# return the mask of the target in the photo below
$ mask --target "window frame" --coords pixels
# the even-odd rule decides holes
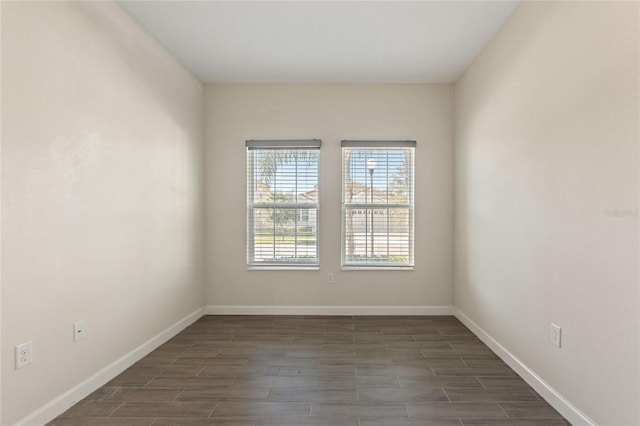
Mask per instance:
[[[319,228],[320,220],[320,152],[321,142],[318,138],[308,140],[247,140],[245,144],[247,153],[246,162],[246,210],[247,217],[246,230],[246,261],[248,270],[318,270],[320,263],[320,232]],[[251,151],[267,151],[284,150],[317,151],[316,156],[317,179],[315,184],[316,192],[316,199],[315,203],[283,202],[279,201],[256,203],[254,199],[255,173],[254,165],[255,157]],[[256,209],[292,209],[296,211],[295,220],[297,225],[300,210],[315,211],[315,257],[312,262],[296,261],[255,261],[255,224],[254,213]],[[273,239],[277,237],[274,229]],[[298,245],[297,240],[294,246]]]
[[[343,140],[341,144],[341,270],[413,270],[415,265],[415,181],[416,141],[397,141],[387,140],[383,141],[369,140]],[[387,198],[387,203],[347,203],[345,197],[346,193],[345,156],[345,149],[351,149],[352,153],[358,150],[395,150],[410,149],[411,154],[409,168],[410,178],[409,187],[410,195],[407,203],[389,203]],[[347,261],[347,241],[346,214],[349,209],[362,209],[367,216],[369,211],[386,210],[388,216],[390,210],[395,209],[407,209],[408,239],[408,246],[407,262],[398,263],[388,262],[363,262]],[[388,227],[386,233],[388,242],[389,234]]]

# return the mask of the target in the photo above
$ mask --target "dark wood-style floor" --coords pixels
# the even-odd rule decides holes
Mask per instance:
[[[564,425],[570,424],[454,317],[294,316],[205,316],[55,420],[49,425],[277,425],[402,426],[435,425]]]

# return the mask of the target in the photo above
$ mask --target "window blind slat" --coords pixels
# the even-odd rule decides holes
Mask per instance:
[[[309,140],[246,140],[246,147],[251,150],[258,149],[283,150],[294,149],[320,149],[321,144],[321,140],[315,139]]]
[[[400,148],[404,147],[409,148],[416,148],[416,141],[390,141],[378,140],[374,141],[354,140],[342,140],[340,145],[344,148],[387,148],[385,147],[394,148]]]

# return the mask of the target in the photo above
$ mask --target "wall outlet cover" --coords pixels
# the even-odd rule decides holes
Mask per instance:
[[[31,363],[33,359],[32,341],[28,341],[15,347],[16,361],[16,367],[15,365],[16,370],[25,366]]]

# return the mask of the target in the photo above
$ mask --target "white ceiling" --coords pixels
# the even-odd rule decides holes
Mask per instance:
[[[122,1],[119,3],[150,33],[205,83],[291,82],[366,83],[446,83],[456,81],[518,5],[517,1]]]

